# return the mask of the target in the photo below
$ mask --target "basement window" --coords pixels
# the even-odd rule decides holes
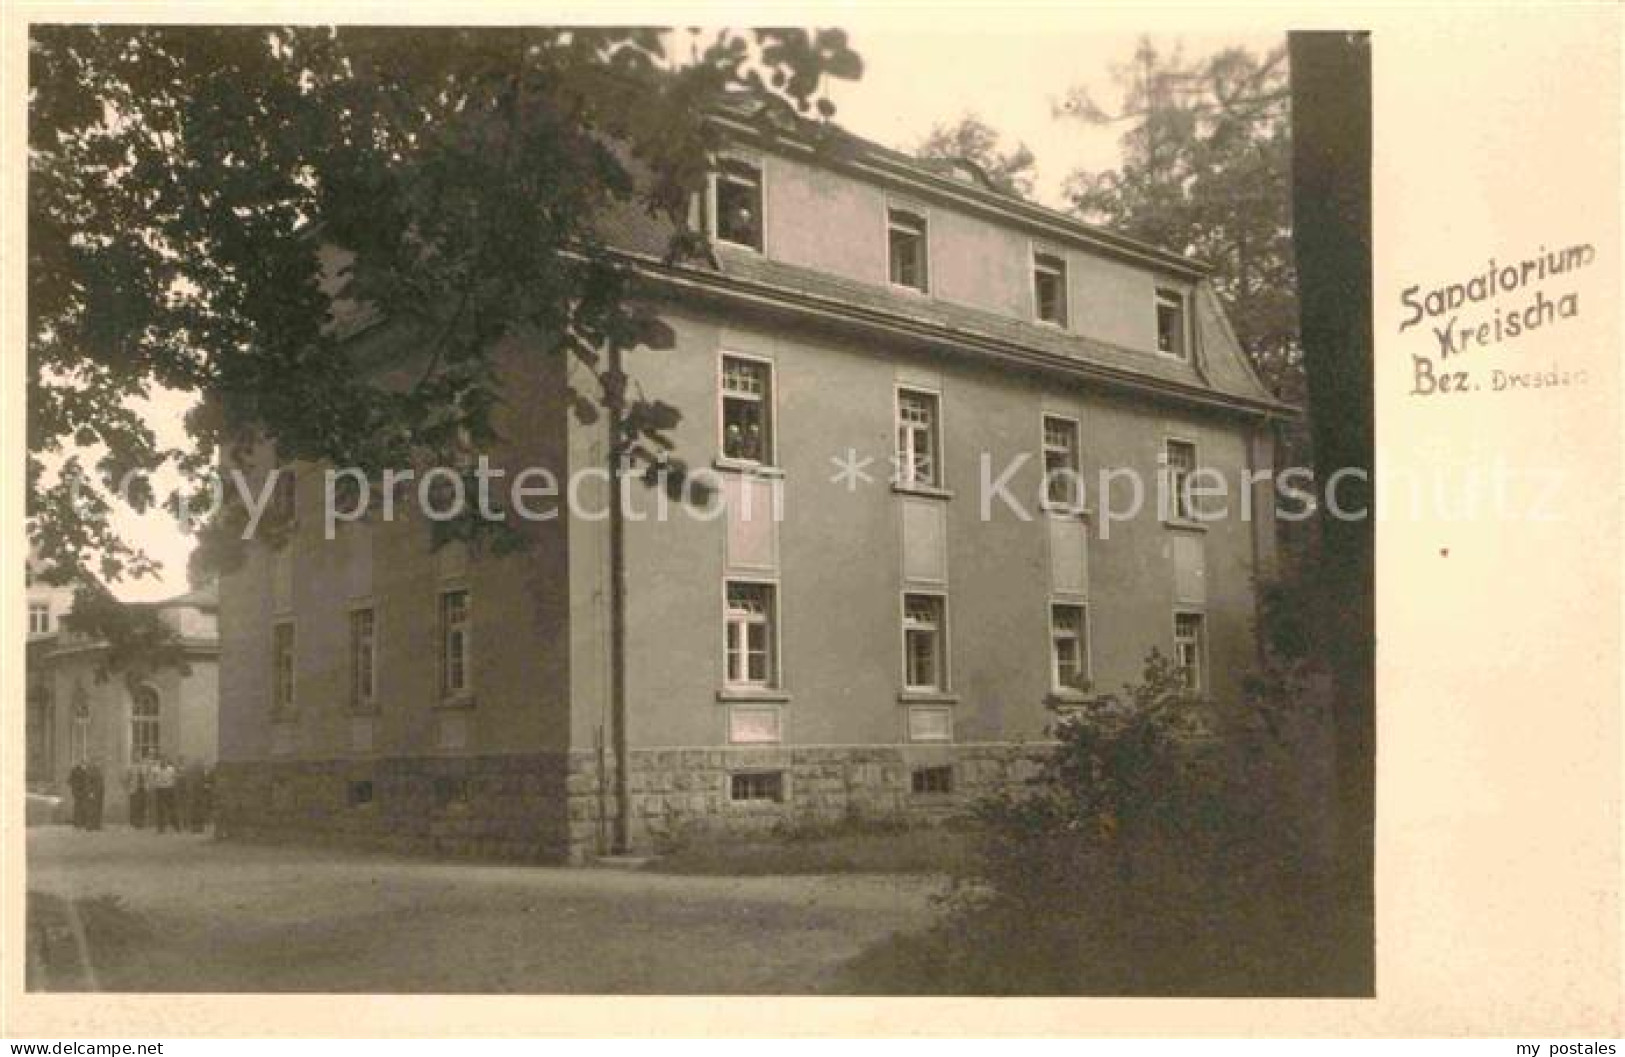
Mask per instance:
[[[441,776],[434,779],[434,801],[437,808],[442,809],[467,803],[469,798],[468,782],[466,778]]]
[[[782,771],[752,772],[736,773],[730,776],[730,800],[734,802],[765,802],[782,803],[784,799],[784,775]]]
[[[953,793],[953,769],[951,765],[943,765],[914,769],[911,776],[911,787],[913,795],[940,795]]]

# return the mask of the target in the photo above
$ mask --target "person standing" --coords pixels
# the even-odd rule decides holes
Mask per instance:
[[[101,830],[105,797],[105,775],[100,759],[91,761],[86,770],[85,782],[86,796],[86,813],[85,826],[88,830],[97,831]]]
[[[147,762],[144,758],[132,764],[125,772],[125,786],[128,796],[130,825],[134,828],[139,829],[145,827],[148,811]]]
[[[156,827],[159,834],[166,832],[166,827],[172,828],[179,832],[180,828],[177,816],[176,794],[177,772],[173,765],[166,759],[160,758],[152,771],[151,786],[156,802]]]
[[[84,761],[79,761],[71,768],[68,778],[68,785],[72,801],[72,823],[75,828],[84,829],[86,824],[88,799],[87,794],[87,770]]]
[[[202,833],[207,823],[209,809],[208,802],[208,789],[209,777],[205,766],[199,761],[188,765],[186,772],[187,802],[185,807],[188,829],[194,833]]]

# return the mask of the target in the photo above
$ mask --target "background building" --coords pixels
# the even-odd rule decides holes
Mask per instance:
[[[151,610],[179,634],[188,671],[168,666],[139,671],[103,671],[107,644],[62,628],[59,617],[72,608],[72,588],[49,588],[53,608],[51,630],[30,634],[27,649],[27,780],[31,789],[67,796],[69,771],[81,761],[100,761],[106,781],[106,819],[120,822],[127,817],[128,804],[124,778],[129,764],[147,754],[213,765],[218,753],[218,642],[216,590],[212,587],[137,607]],[[30,586],[30,607],[36,596]]]
[[[640,267],[677,339],[674,349],[629,355],[626,366],[643,390],[681,408],[677,453],[712,472],[725,502],[719,517],[657,516],[656,493],[635,484],[626,531],[625,761],[618,761],[612,703],[610,526],[603,518],[571,516],[523,524],[531,546],[517,555],[472,557],[456,544],[432,552],[426,519],[398,503],[393,523],[349,523],[323,539],[321,471],[302,466],[290,496],[297,527],[285,543],[260,543],[222,584],[221,806],[233,831],[315,835],[442,853],[548,859],[606,848],[623,764],[633,846],[690,826],[761,827],[803,817],[938,816],[1031,773],[1054,703],[1077,697],[1083,680],[1110,687],[1136,678],[1151,647],[1178,658],[1201,691],[1230,697],[1255,657],[1256,580],[1273,552],[1272,492],[1245,475],[1272,467],[1270,419],[1283,413],[1238,348],[1201,265],[994,191],[969,164],[942,172],[862,141],[816,155],[790,126],[775,133],[723,119],[734,140],[698,210],[712,239],[711,261],[665,263],[666,234],[640,215],[617,218],[612,237]],[[564,404],[564,365],[516,345],[505,352],[504,448],[491,459],[510,474],[539,465],[558,475],[561,509],[570,474],[606,465],[606,426],[576,423]],[[1231,516],[1205,522],[1183,504],[1158,511],[1157,485],[1213,469],[1229,484]],[[1101,470],[1132,471],[1147,491],[1144,512],[1105,531],[1094,490]],[[387,320],[356,336],[357,353],[385,370],[410,370],[411,349]],[[590,512],[607,506],[602,477],[568,490]],[[1046,485],[1045,469],[1078,471],[1083,489]],[[997,479],[1028,515],[985,495]]]

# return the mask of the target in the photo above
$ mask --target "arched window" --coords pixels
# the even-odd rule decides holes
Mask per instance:
[[[160,701],[157,692],[148,686],[142,686],[133,690],[130,717],[130,762],[136,762],[160,755],[161,735]]]

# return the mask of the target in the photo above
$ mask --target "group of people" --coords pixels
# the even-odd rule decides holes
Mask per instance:
[[[130,766],[125,775],[125,787],[128,795],[130,825],[141,829],[151,823],[157,832],[176,831],[204,832],[211,810],[213,774],[200,763],[154,756]]]
[[[158,832],[203,832],[209,821],[212,808],[213,773],[200,762],[189,763],[182,758],[170,759],[154,755],[133,764],[126,770],[123,783],[128,799],[130,825],[139,829],[150,825]],[[72,801],[72,822],[77,829],[101,830],[104,810],[106,781],[100,760],[92,759],[78,763],[70,770],[68,783]]]

